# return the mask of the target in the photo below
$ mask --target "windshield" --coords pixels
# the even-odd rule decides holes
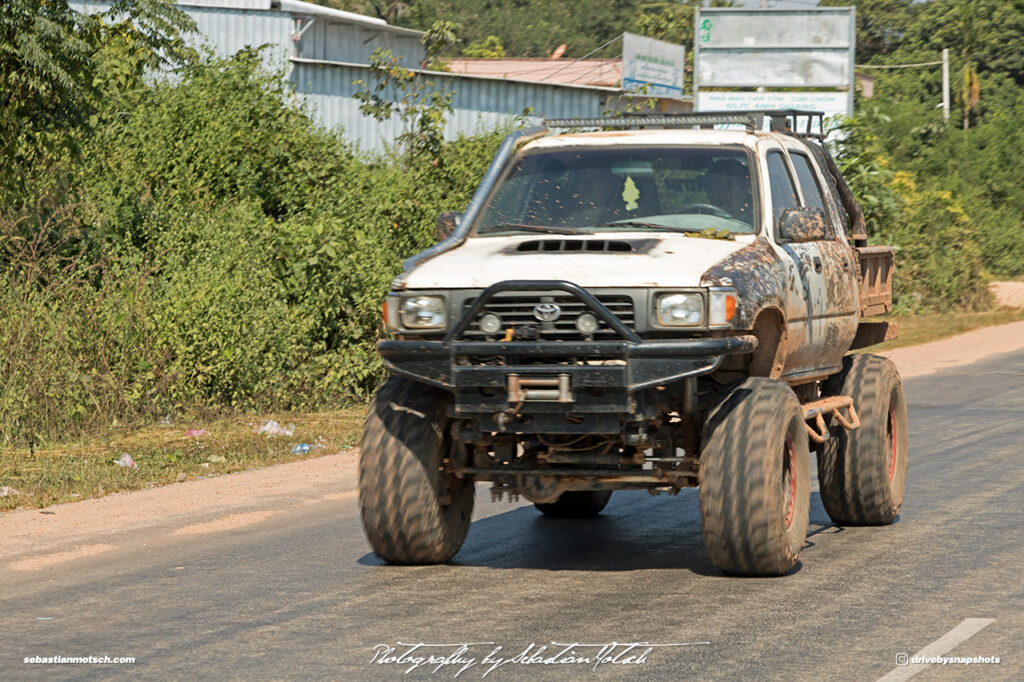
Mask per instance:
[[[519,157],[489,199],[476,223],[477,234],[522,232],[586,233],[598,230],[651,229],[697,232],[708,231],[750,234],[755,232],[755,208],[749,157],[743,149],[678,147],[575,149],[532,153]]]

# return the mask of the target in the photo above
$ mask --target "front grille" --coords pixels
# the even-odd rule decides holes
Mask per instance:
[[[463,333],[466,338],[481,338],[487,336],[479,327],[479,318],[486,313],[495,313],[502,321],[501,331],[494,336],[503,336],[506,329],[518,329],[529,326],[535,328],[539,338],[552,339],[580,339],[583,335],[575,328],[576,319],[590,308],[582,301],[571,295],[523,294],[498,295],[491,298]],[[634,306],[632,298],[626,295],[597,295],[598,300],[629,328],[635,328]],[[559,318],[551,322],[538,321],[533,313],[534,307],[542,303],[553,303],[561,309]],[[596,338],[616,337],[617,333],[598,317],[599,328],[592,336]],[[467,313],[475,298],[464,302],[463,314]]]

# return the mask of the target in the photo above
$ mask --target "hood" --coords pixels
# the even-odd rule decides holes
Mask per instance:
[[[629,231],[580,236],[537,234],[470,238],[458,247],[426,261],[405,276],[404,289],[478,289],[506,280],[564,280],[586,288],[613,287],[698,287],[703,274],[720,261],[754,241],[754,235],[741,235],[734,241],[687,236],[683,233],[645,232]]]

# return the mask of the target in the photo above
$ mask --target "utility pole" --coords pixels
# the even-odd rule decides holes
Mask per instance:
[[[942,52],[942,103],[944,122],[948,122],[950,115],[950,90],[949,67],[949,48],[944,48]]]

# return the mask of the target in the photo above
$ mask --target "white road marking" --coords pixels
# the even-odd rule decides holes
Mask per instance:
[[[923,648],[914,654],[909,656],[907,660],[912,660],[917,657],[933,657],[942,656],[959,644],[965,641],[996,620],[989,618],[968,618],[937,640]],[[915,664],[911,663],[897,668],[875,682],[898,682],[907,680],[929,667],[929,664],[921,663]]]

